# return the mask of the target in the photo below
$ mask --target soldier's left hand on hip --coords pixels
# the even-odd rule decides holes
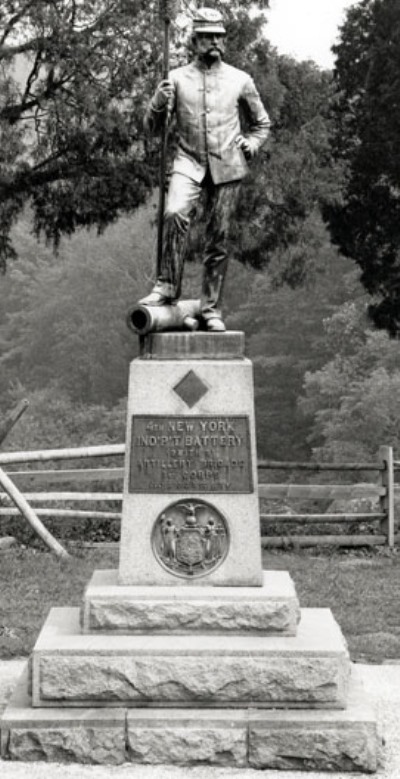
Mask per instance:
[[[239,135],[236,139],[236,144],[243,152],[246,159],[251,159],[252,155],[253,157],[251,145],[249,141],[245,136],[241,135]]]

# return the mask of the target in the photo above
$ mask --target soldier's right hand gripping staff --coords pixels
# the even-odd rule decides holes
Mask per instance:
[[[161,305],[176,301],[180,295],[185,245],[191,218],[202,190],[206,190],[207,202],[206,208],[207,220],[203,257],[204,267],[201,301],[202,316],[208,331],[225,331],[220,305],[228,258],[226,245],[230,219],[234,211],[241,182],[248,170],[246,160],[254,157],[269,134],[270,121],[253,81],[248,74],[223,62],[225,43],[225,30],[222,15],[214,9],[202,8],[197,10],[193,25],[192,39],[195,57],[191,63],[171,71],[168,79],[160,83],[146,113],[145,126],[150,133],[158,131],[167,117],[175,115],[178,134],[178,149],[174,160],[164,217],[163,247],[161,265],[156,283],[151,293],[140,302],[150,305]],[[240,122],[239,108],[243,104],[250,122],[248,133],[243,134]]]

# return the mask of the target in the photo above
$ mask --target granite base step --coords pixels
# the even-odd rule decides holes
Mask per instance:
[[[285,707],[289,706],[345,708],[350,665],[347,647],[339,627],[328,609],[303,609],[297,636],[197,636],[85,635],[80,632],[79,609],[53,608],[33,650],[32,661],[33,706],[116,706],[125,705],[135,707],[220,707],[238,706]]]
[[[126,756],[126,724],[127,710],[123,708],[81,708],[77,709],[55,708],[38,709],[33,707],[30,692],[29,668],[27,664],[0,722],[0,734],[1,758],[6,759],[28,761],[69,762],[117,765],[124,763]]]
[[[374,712],[365,695],[357,676],[357,669],[353,668],[347,708],[342,711],[334,710],[184,709],[85,708],[81,709],[49,708],[33,709],[27,690],[27,676],[25,672],[0,722],[1,756],[6,759],[25,761],[71,762],[116,765],[123,763],[228,766],[239,768],[328,771],[373,772],[377,770],[382,743]]]
[[[249,635],[295,635],[300,617],[300,608],[291,576],[285,571],[264,571],[263,587],[215,587],[183,585],[174,587],[151,586],[122,586],[118,584],[118,570],[99,570],[94,573],[85,593],[82,614],[82,628],[84,633],[105,632],[118,632],[122,634],[162,634],[171,635],[200,634],[239,635],[245,632]]]

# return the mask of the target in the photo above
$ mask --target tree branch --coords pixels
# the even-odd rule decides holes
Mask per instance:
[[[70,75],[56,81],[52,76],[54,71],[52,68],[47,79],[45,89],[37,95],[28,100],[24,98],[29,94],[26,89],[23,99],[20,103],[6,106],[0,110],[0,120],[8,121],[12,125],[19,121],[25,112],[41,106],[44,101],[48,100],[58,92],[70,79]]]
[[[48,35],[40,35],[29,40],[13,46],[5,46],[0,44],[0,59],[8,58],[31,51],[35,51],[41,46],[44,50],[47,45],[51,43],[53,39],[53,34]],[[112,4],[107,8],[95,19],[93,23],[78,29],[73,29],[73,22],[70,26],[70,33],[75,42],[84,37],[95,32],[103,25],[105,20],[113,14],[118,8],[118,4]],[[30,0],[26,7],[34,4],[34,0]]]
[[[51,156],[33,168],[22,171],[16,175],[12,181],[2,181],[0,178],[0,200],[4,201],[11,197],[13,198],[18,194],[22,195],[24,194],[28,195],[32,190],[40,186],[53,183],[62,179],[70,181],[78,179],[82,176],[82,164],[78,162],[73,162],[69,159],[65,159],[65,151],[63,150]],[[90,176],[97,177],[104,174],[105,164],[102,156],[96,159],[94,158],[85,160],[85,173]]]
[[[34,62],[26,82],[24,93],[21,103],[22,106],[26,101],[30,93],[31,87],[38,74],[41,57],[42,52],[40,48],[36,54]]]
[[[51,37],[45,36],[39,36],[13,46],[8,46],[0,45],[0,59],[9,59],[20,54],[22,54],[33,51],[37,51],[40,47],[44,48],[46,44],[51,40]]]
[[[35,5],[35,0],[28,0],[28,2],[21,8],[22,9],[11,18],[5,28],[4,33],[0,40],[0,47],[2,46],[15,25],[22,19],[27,10],[31,7]]]

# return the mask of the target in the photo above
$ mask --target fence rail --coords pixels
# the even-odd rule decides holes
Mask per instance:
[[[311,462],[259,460],[258,465],[258,469],[291,470],[324,471],[379,471],[384,470],[385,466],[381,463],[341,463],[317,463]],[[397,464],[400,466],[400,462]]]
[[[259,497],[269,500],[301,499],[299,500],[327,500],[365,498],[379,498],[385,496],[385,487],[378,485],[345,485],[341,484],[331,485],[321,485],[275,484],[259,484]]]
[[[18,486],[23,486],[30,485],[32,482],[36,484],[49,484],[75,482],[89,482],[98,481],[102,483],[107,482],[122,480],[124,472],[123,467],[114,467],[110,468],[97,468],[73,469],[18,471],[7,471],[8,474]]]
[[[335,535],[316,535],[262,536],[262,546],[267,547],[284,547],[290,544],[301,546],[314,546],[320,544],[350,546],[387,544],[392,548],[396,542],[395,533],[394,497],[395,493],[393,449],[387,446],[380,446],[379,459],[376,463],[315,463],[268,461],[260,461],[258,465],[260,472],[267,470],[285,471],[332,472],[368,472],[377,474],[375,483],[342,484],[263,484],[259,485],[260,500],[324,500],[332,501],[336,500],[371,499],[377,502],[379,510],[375,511],[351,513],[341,512],[330,514],[311,513],[278,515],[273,513],[260,514],[265,527],[268,522],[311,524],[350,524],[372,522],[378,522],[378,533]]]
[[[85,447],[33,451],[0,453],[0,467],[9,464],[65,460],[76,459],[83,459],[97,457],[111,457],[125,454],[125,444],[116,444],[112,445],[104,445]]]
[[[260,515],[264,530],[273,523],[285,525],[292,522],[303,527],[309,525],[361,525],[360,531],[365,523],[377,523],[377,533],[262,535],[262,543],[264,547],[313,546],[319,544],[357,546],[387,544],[393,547],[397,538],[395,538],[394,495],[400,493],[400,485],[394,485],[394,471],[400,469],[400,461],[394,460],[391,447],[381,446],[377,463],[304,463],[261,460],[258,463],[259,476],[264,480],[259,484],[261,515]],[[33,514],[35,522],[30,523],[34,526],[36,519],[42,538],[48,539],[49,532],[41,525],[39,518],[121,520],[121,510],[98,508],[99,503],[121,503],[124,468],[119,465],[99,465],[97,468],[90,462],[87,467],[14,470],[15,465],[61,462],[77,460],[83,462],[92,458],[121,458],[125,453],[125,444],[0,453],[0,475],[3,474],[4,483],[0,480],[0,517],[25,515],[30,522]],[[334,513],[292,511],[290,513],[265,512],[264,501],[333,501],[335,500],[369,499],[376,502],[376,509],[354,513],[346,511]],[[266,471],[286,472],[375,474],[375,481],[366,483],[344,484],[344,483],[324,484],[266,483]],[[23,497],[25,512],[28,503],[30,520],[19,505],[16,493]],[[104,491],[104,484],[114,483],[118,492]],[[65,490],[49,490],[49,487],[66,484],[69,487]],[[53,507],[45,504],[67,503],[66,507]],[[103,486],[103,489],[93,490],[94,483]],[[40,507],[33,509],[30,504],[40,504]],[[10,482],[16,492],[11,494]],[[87,507],[88,502],[97,508]],[[82,489],[70,489],[76,485]],[[55,549],[60,547],[55,540]]]
[[[276,513],[278,514],[269,513],[260,515],[261,520],[277,521],[282,522],[302,522],[322,524],[326,522],[327,524],[357,522],[364,523],[370,521],[382,521],[387,518],[385,513],[356,513],[341,514],[337,513],[331,514],[312,514],[306,513],[300,514],[292,513],[288,514]]]

